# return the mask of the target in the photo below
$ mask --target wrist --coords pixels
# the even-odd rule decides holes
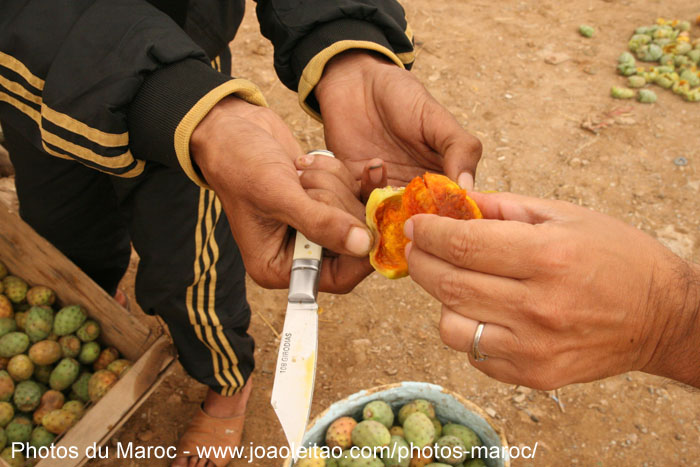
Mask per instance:
[[[335,56],[326,64],[321,78],[314,88],[314,94],[316,98],[320,103],[334,93],[334,91],[344,88],[348,85],[358,85],[362,86],[365,82],[363,76],[369,72],[380,71],[388,67],[393,68],[398,67],[389,58],[369,50],[359,49],[351,49]]]
[[[673,255],[676,263],[671,265],[673,273],[670,280],[660,286],[657,303],[657,313],[660,318],[657,322],[662,331],[649,362],[643,369],[643,371],[665,377],[700,388],[700,265],[686,262]]]

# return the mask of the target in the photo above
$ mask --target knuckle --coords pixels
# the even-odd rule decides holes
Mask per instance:
[[[438,292],[440,301],[444,304],[450,307],[453,307],[461,304],[469,298],[470,294],[460,279],[459,275],[454,273],[442,273],[439,278]]]
[[[475,245],[474,236],[468,233],[467,229],[463,229],[458,234],[451,236],[448,242],[448,253],[450,257],[454,262],[457,265],[468,268],[472,262],[473,251],[477,251],[478,249]]]

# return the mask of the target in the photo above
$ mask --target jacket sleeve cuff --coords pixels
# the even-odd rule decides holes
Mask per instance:
[[[226,96],[235,95],[255,105],[267,106],[261,91],[251,82],[244,79],[234,79],[215,70],[197,59],[186,59],[153,72],[144,81],[130,107],[128,117],[131,150],[136,158],[159,162],[168,166],[180,166],[187,176],[199,186],[209,187],[191,159],[189,148],[191,135],[196,127],[211,109]]]
[[[393,50],[388,40],[380,28],[371,23],[354,19],[342,19],[323,24],[304,37],[295,48],[292,54],[291,63],[294,73],[299,76],[298,93],[299,102],[303,110],[316,119],[321,121],[320,108],[313,93],[313,89],[321,79],[325,66],[334,56],[351,49],[362,49],[382,54],[397,65],[403,68],[409,68],[415,57],[413,50],[399,53]],[[407,27],[406,34],[412,36],[411,29]]]

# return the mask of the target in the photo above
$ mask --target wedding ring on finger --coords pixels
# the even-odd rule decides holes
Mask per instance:
[[[479,362],[484,361],[489,357],[480,351],[479,348],[480,339],[481,339],[485,325],[486,324],[480,322],[477,327],[474,336],[472,348],[472,355],[475,361]]]

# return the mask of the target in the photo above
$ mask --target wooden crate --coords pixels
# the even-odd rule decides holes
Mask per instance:
[[[101,341],[118,349],[124,357],[134,362],[133,366],[98,403],[92,405],[79,422],[55,441],[58,446],[76,446],[80,457],[76,459],[45,459],[36,465],[42,467],[55,466],[59,467],[81,465],[88,461],[85,457],[85,449],[95,443],[101,445],[108,441],[155,389],[165,377],[175,361],[176,352],[170,340],[161,330],[153,332],[137,318],[120,306],[102,289],[47,241],[41,237],[16,215],[10,213],[0,202],[0,260],[6,265],[10,272],[23,278],[31,285],[47,285],[56,291],[60,304],[83,304],[91,317],[100,323],[102,330]]]

